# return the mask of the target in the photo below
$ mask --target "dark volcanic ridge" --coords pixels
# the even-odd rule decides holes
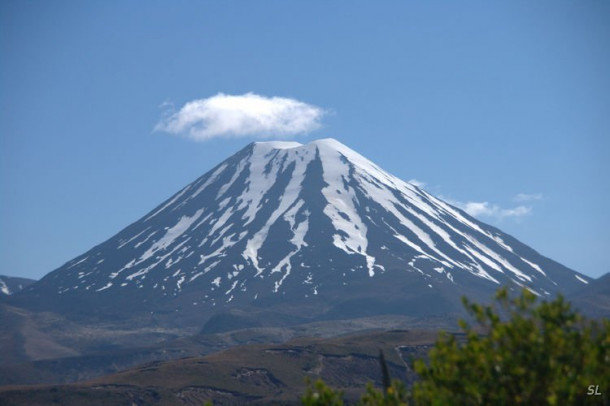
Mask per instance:
[[[7,276],[8,275],[0,275],[0,296],[7,295],[11,295],[22,290],[36,281],[37,280],[27,278]]]
[[[610,272],[600,277],[591,281],[587,284],[569,293],[567,298],[575,308],[590,317],[599,318],[610,318]]]

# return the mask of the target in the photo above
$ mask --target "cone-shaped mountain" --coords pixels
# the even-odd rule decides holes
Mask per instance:
[[[541,296],[572,290],[589,279],[547,258],[499,230],[481,222],[410,183],[402,181],[334,139],[322,139],[303,145],[293,142],[260,142],[249,144],[110,239],[80,255],[13,297],[22,304],[84,315],[114,316],[141,314],[163,314],[178,321],[203,322],[222,309],[273,309],[305,319],[329,317],[353,317],[370,314],[435,314],[453,310],[462,294],[487,298],[501,285],[526,286]]]

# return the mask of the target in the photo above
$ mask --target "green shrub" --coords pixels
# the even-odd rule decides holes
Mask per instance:
[[[476,322],[475,328],[462,320],[458,322],[466,337],[462,343],[451,334],[441,333],[427,360],[416,360],[414,366],[420,378],[415,384],[411,393],[397,380],[382,390],[377,390],[370,383],[360,401],[361,405],[550,405],[609,404],[610,386],[610,320],[604,320],[600,323],[584,319],[560,296],[551,301],[537,304],[535,295],[524,289],[519,297],[511,298],[506,288],[497,291],[495,305],[485,306],[471,303],[464,298],[464,305]],[[303,398],[304,405],[342,405],[342,394],[317,381],[315,390],[309,390]],[[601,396],[592,394],[596,385]],[[312,396],[317,396],[318,403],[311,403]],[[327,398],[332,403],[324,403]]]
[[[510,298],[506,289],[500,289],[495,297],[498,306],[482,306],[463,299],[464,305],[477,322],[477,329],[460,320],[460,326],[466,335],[466,343],[458,343],[454,336],[442,334],[429,355],[429,363],[417,360],[414,367],[421,379],[414,385],[413,393],[416,404],[503,405],[550,405],[583,404],[588,401],[599,403],[601,399],[586,395],[590,385],[602,385],[604,390],[610,390],[607,386],[610,382],[610,321],[604,320],[602,324],[586,320],[576,312],[559,296],[553,301],[536,304],[536,296],[525,289],[519,297]]]
[[[316,380],[313,384],[309,379],[306,380],[307,388],[305,394],[302,398],[302,404],[305,406],[343,406],[343,392],[335,390],[329,387],[320,379]]]

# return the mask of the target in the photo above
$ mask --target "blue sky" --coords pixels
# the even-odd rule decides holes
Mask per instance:
[[[413,2],[155,1],[89,1],[85,2],[9,1],[0,2],[0,274],[39,278],[94,245],[104,241],[257,137],[214,137],[199,141],[154,130],[172,103],[177,111],[186,103],[223,94],[290,98],[324,110],[318,129],[290,138],[303,143],[322,137],[334,137],[401,178],[425,182],[425,190],[473,209],[479,218],[515,236],[543,254],[594,278],[610,270],[605,256],[610,246],[610,187],[610,2],[584,1]]]

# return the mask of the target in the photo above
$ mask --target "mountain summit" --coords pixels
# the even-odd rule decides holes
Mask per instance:
[[[262,308],[297,309],[303,318],[359,316],[369,314],[431,314],[452,310],[462,294],[486,298],[501,285],[524,286],[543,296],[574,289],[590,279],[547,258],[499,230],[481,222],[410,183],[402,181],[334,139],[320,139],[304,145],[294,142],[255,142],[245,147],[110,239],[60,267],[13,297],[21,302],[54,307],[63,311],[112,315],[128,313],[165,314],[175,319],[194,319],[202,322],[223,309],[258,309]]]

